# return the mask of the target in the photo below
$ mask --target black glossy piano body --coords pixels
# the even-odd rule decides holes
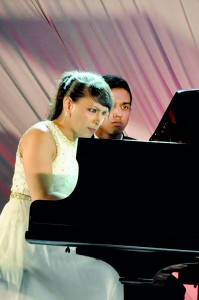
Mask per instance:
[[[80,168],[79,180],[73,193],[66,199],[55,201],[37,200],[31,204],[30,213],[29,229],[26,233],[26,239],[31,243],[51,244],[69,246],[77,246],[77,253],[93,256],[106,261],[117,270],[123,283],[135,285],[141,283],[145,285],[152,282],[156,274],[167,267],[185,263],[197,263],[197,256],[199,256],[199,239],[197,206],[198,192],[198,181],[194,175],[198,170],[198,163],[195,148],[189,144],[185,144],[158,142],[103,140],[83,138],[79,140],[77,155]],[[172,271],[176,270],[174,266]]]
[[[79,178],[76,188],[68,198],[56,201],[37,200],[31,204],[29,226],[26,236],[27,241],[31,243],[61,245],[67,247],[76,246],[78,254],[89,255],[104,260],[113,266],[118,272],[124,285],[132,288],[133,292],[128,294],[125,299],[133,299],[137,286],[146,292],[142,298],[136,295],[136,299],[146,299],[146,294],[149,295],[148,287],[161,286],[171,272],[178,272],[182,283],[198,285],[199,281],[199,269],[198,265],[199,249],[199,233],[197,204],[198,198],[198,175],[199,167],[198,144],[187,139],[187,133],[183,139],[172,138],[169,132],[163,134],[166,121],[167,127],[171,120],[167,115],[168,109],[162,123],[163,127],[158,128],[150,141],[128,140],[105,140],[80,138],[78,143],[77,158],[79,165]],[[158,294],[152,293],[153,299],[161,299]]]

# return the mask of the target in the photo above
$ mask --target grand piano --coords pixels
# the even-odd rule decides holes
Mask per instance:
[[[79,166],[79,178],[76,188],[68,198],[56,201],[37,200],[32,203],[30,209],[29,227],[25,236],[28,243],[62,245],[69,251],[70,247],[75,246],[78,254],[92,256],[105,261],[112,265],[119,272],[120,280],[125,285],[125,300],[150,298],[157,299],[165,299],[166,292],[160,293],[168,284],[168,280],[174,272],[178,274],[177,284],[172,285],[172,296],[166,299],[182,299],[180,295],[184,293],[183,284],[192,284],[196,286],[199,284],[199,238],[197,205],[198,195],[198,180],[197,176],[199,169],[198,147],[196,137],[196,114],[199,110],[199,90],[193,90],[177,91],[170,103],[158,126],[149,141],[135,140],[113,140],[80,138],[78,142],[77,155]]]

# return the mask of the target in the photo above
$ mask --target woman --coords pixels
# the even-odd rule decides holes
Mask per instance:
[[[48,200],[57,200],[65,198],[71,194],[77,184],[78,176],[78,167],[76,156],[78,137],[91,137],[99,127],[113,106],[113,101],[110,89],[100,74],[79,71],[65,72],[59,82],[56,97],[50,108],[47,120],[39,122],[27,130],[19,142],[16,155],[15,169],[9,202],[5,206],[0,217],[0,291],[1,299],[34,300],[113,300],[123,299],[123,287],[119,280],[118,274],[110,265],[97,259],[76,254],[75,248],[71,249],[70,253],[65,254],[65,247],[57,246],[28,244],[25,238],[25,232],[28,228],[29,210],[32,201],[39,199]]]

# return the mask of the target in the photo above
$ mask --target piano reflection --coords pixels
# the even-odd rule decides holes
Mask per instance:
[[[197,209],[198,191],[198,161],[197,144],[189,139],[190,129],[182,133],[179,139],[173,138],[170,130],[162,135],[162,126],[171,122],[166,114],[161,125],[149,141],[131,140],[110,140],[79,138],[77,152],[77,158],[79,165],[79,178],[76,188],[68,198],[56,201],[39,200],[32,202],[30,210],[29,227],[26,233],[26,239],[29,243],[63,245],[67,248],[73,246],[77,247],[77,253],[92,256],[108,262],[119,272],[121,282],[127,287],[131,286],[134,294],[137,288],[148,293],[149,287],[153,289],[163,286],[170,274],[177,271],[182,283],[189,283],[197,285],[199,281],[199,270],[198,266],[199,246],[198,213]],[[178,129],[184,131],[184,119],[175,111],[178,94],[173,97],[175,118],[179,123]],[[198,90],[188,91],[190,102],[196,104],[198,99],[193,100],[190,94],[199,98]],[[188,112],[189,126],[194,124]],[[184,97],[182,103],[184,113]],[[169,109],[173,108],[172,102]]]

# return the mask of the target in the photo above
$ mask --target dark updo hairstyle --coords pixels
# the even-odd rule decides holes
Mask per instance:
[[[95,102],[99,103],[103,106],[107,107],[109,112],[113,106],[113,100],[111,90],[109,86],[100,74],[92,72],[87,72],[74,70],[72,71],[64,72],[61,78],[58,83],[58,90],[54,100],[51,103],[47,119],[52,120],[56,119],[61,114],[63,107],[63,100],[65,96],[69,96],[75,103],[79,98],[87,96],[91,96]]]
[[[129,85],[125,79],[118,75],[108,74],[104,75],[103,76],[103,77],[110,87],[112,91],[113,88],[122,88],[128,92],[130,97],[130,105],[132,105],[132,95]]]

